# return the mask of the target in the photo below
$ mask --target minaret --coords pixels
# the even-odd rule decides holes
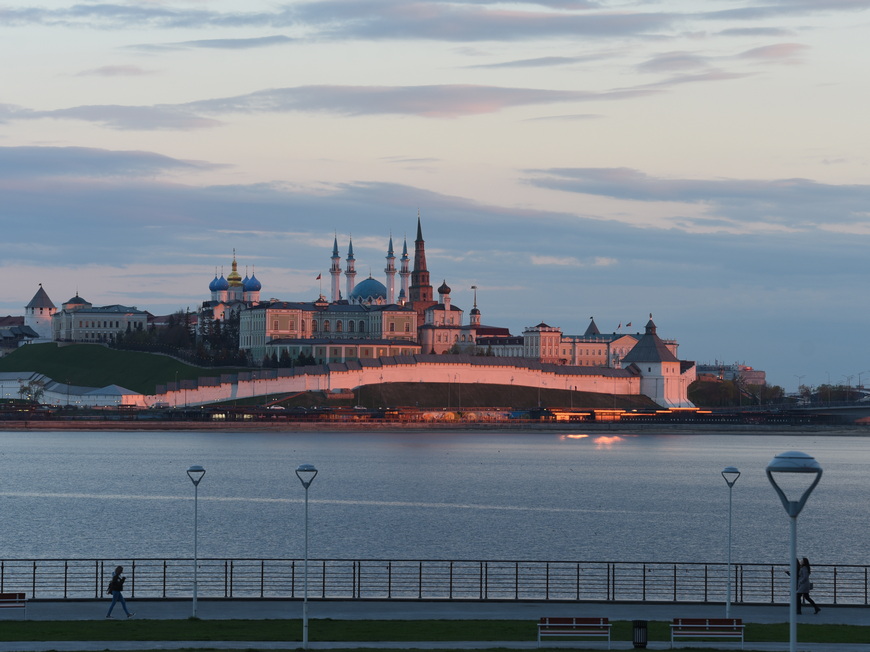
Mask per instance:
[[[334,245],[332,253],[330,270],[331,278],[331,301],[334,303],[340,300],[340,278],[341,274],[340,259],[337,242],[337,234],[334,240]]]
[[[385,269],[386,277],[387,298],[386,300],[387,304],[391,304],[395,303],[395,277],[396,273],[395,260],[392,237],[390,235],[387,257],[386,255],[387,265]]]
[[[480,318],[481,320],[480,312],[477,306],[476,296],[477,286],[471,286],[471,288],[474,292],[473,308],[470,313],[470,325],[474,327],[480,327]]]
[[[356,274],[355,267],[355,261],[352,244],[352,237],[349,241],[349,246],[347,260],[347,265],[345,273],[346,279],[347,298],[349,300],[355,286],[355,278]]]
[[[409,280],[411,273],[409,267],[410,260],[409,258],[406,237],[403,243],[403,251],[400,262],[401,266],[399,274],[400,275],[401,283],[400,297],[407,301],[409,293]]]
[[[419,212],[418,213],[417,234],[415,242],[415,254],[413,270],[411,276],[411,283],[409,296],[409,300],[413,303],[433,301],[433,289],[430,283],[425,254],[425,243],[422,236],[421,223]]]

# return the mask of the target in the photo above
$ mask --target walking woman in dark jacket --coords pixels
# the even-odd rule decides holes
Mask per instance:
[[[112,576],[108,589],[111,593],[113,597],[106,618],[109,619],[113,618],[111,615],[116,603],[120,602],[122,607],[128,618],[132,617],[134,614],[128,611],[125,599],[122,594],[123,586],[126,579],[123,575],[123,566],[117,566]]]
[[[804,601],[813,606],[815,614],[819,613],[820,609],[809,595],[813,585],[810,580],[811,568],[808,558],[804,557],[801,562],[798,571],[798,579],[796,591],[797,595],[797,613],[801,614],[801,606]]]

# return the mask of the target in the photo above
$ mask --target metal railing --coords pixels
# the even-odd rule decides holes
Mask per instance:
[[[350,559],[309,559],[309,599],[357,600],[604,601],[624,602],[725,603],[728,569],[725,563],[407,560]],[[0,560],[0,592],[25,592],[29,599],[91,599],[103,597],[114,567],[119,563],[126,569],[125,595],[142,599],[185,598],[192,596],[193,562],[192,558],[119,560],[69,559]],[[305,563],[298,559],[208,559],[199,559],[197,595],[201,598],[252,599],[302,599]],[[789,578],[784,564],[733,564],[731,577],[733,602],[748,604],[783,604],[788,602]],[[823,604],[870,605],[870,565],[817,565],[813,567],[814,599]]]

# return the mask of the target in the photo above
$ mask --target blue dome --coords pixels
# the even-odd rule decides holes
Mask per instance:
[[[261,284],[253,273],[250,278],[246,279],[243,283],[243,290],[247,292],[257,292],[261,290]]]
[[[370,277],[355,286],[348,299],[352,302],[360,301],[367,302],[373,302],[379,300],[386,300],[387,293],[384,285],[375,279]]]
[[[213,292],[227,290],[229,287],[229,282],[222,276],[218,278],[216,275],[213,281],[209,285],[209,290]]]

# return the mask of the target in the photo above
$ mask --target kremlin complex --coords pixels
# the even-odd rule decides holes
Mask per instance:
[[[419,215],[412,259],[405,241],[397,258],[391,236],[387,248],[384,283],[371,276],[357,283],[353,245],[350,240],[343,268],[336,235],[329,268],[329,298],[322,294],[313,302],[261,299],[262,284],[255,274],[241,278],[234,252],[230,274],[216,274],[208,287],[209,295],[196,314],[196,327],[200,333],[216,322],[223,324],[238,320],[238,347],[256,367],[266,361],[307,360],[309,365],[270,370],[270,374],[208,376],[184,388],[184,405],[200,405],[268,393],[309,391],[350,392],[364,385],[391,382],[444,382],[516,385],[624,395],[645,395],[662,407],[691,407],[686,391],[696,374],[694,363],[677,359],[678,342],[660,339],[651,315],[643,333],[601,333],[592,318],[583,335],[567,335],[543,322],[524,328],[522,335],[512,335],[507,328],[483,325],[474,285],[474,304],[466,320],[462,309],[451,302],[451,289],[445,281],[434,291],[428,267]],[[14,325],[17,344],[53,341],[110,344],[123,334],[148,328],[155,320],[147,311],[123,305],[94,306],[76,294],[58,309],[41,286],[26,307],[22,326]],[[116,390],[116,399],[101,398],[109,403],[146,406],[158,404],[178,405],[179,383],[167,383],[150,396]],[[7,397],[12,379],[0,380],[0,392]]]

